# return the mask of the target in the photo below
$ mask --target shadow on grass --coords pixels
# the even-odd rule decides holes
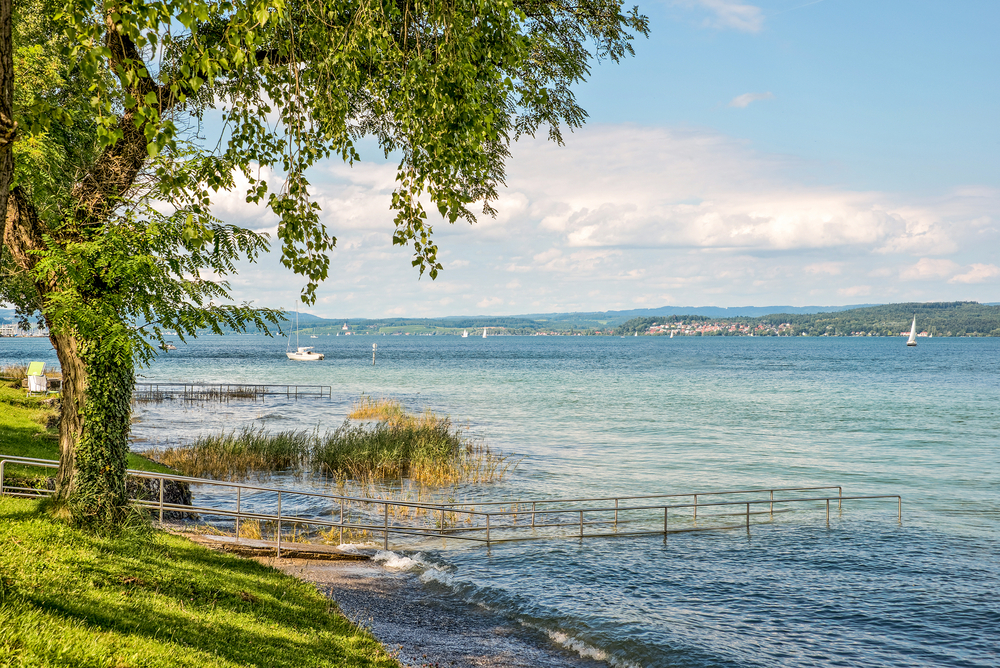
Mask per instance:
[[[0,556],[0,568],[11,581],[17,598],[6,603],[27,617],[43,614],[56,637],[62,627],[102,638],[109,632],[123,637],[111,642],[116,652],[123,639],[138,647],[154,643],[165,657],[196,663],[210,657],[241,665],[289,667],[337,665],[384,667],[398,666],[368,634],[360,631],[335,611],[335,606],[307,585],[256,562],[214,552],[177,537],[159,533],[133,535],[110,539],[90,536],[61,525],[37,512],[37,503],[14,503],[3,498],[0,502],[0,539],[19,536],[11,551]]]

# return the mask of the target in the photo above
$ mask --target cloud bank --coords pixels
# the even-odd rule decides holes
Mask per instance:
[[[321,303],[313,311],[331,316],[430,315],[615,309],[668,304],[838,304],[863,296],[868,301],[963,299],[995,301],[1000,271],[990,250],[1000,242],[997,215],[1000,191],[971,187],[930,197],[806,185],[797,177],[810,166],[787,156],[760,154],[744,143],[714,132],[617,125],[591,126],[569,137],[564,148],[534,139],[516,145],[506,189],[502,191],[496,218],[482,218],[477,225],[433,223],[445,270],[437,280],[419,279],[409,264],[410,250],[392,246],[389,200],[394,184],[394,165],[362,163],[351,168],[332,162],[313,180],[325,223],[338,238],[330,279],[320,290]],[[261,266],[249,268],[233,283],[239,296],[274,305],[290,304],[302,282],[279,268],[274,253]],[[228,215],[261,224],[260,213],[233,196]]]

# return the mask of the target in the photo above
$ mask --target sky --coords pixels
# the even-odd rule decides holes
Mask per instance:
[[[410,266],[411,250],[391,245],[394,167],[369,146],[352,168],[332,160],[310,174],[325,224],[338,240],[329,275],[309,312],[332,318],[506,314],[615,310],[664,306],[825,305],[955,300],[1000,301],[1000,39],[1000,2],[895,0],[648,0],[638,5],[651,21],[650,37],[635,42],[636,56],[619,64],[599,63],[575,93],[590,117],[584,128],[566,136],[565,146],[529,139],[516,143],[495,219],[484,217],[477,224],[433,222],[444,270],[434,282]],[[293,310],[304,281],[281,267],[274,251],[232,279],[234,298]],[[213,212],[226,221],[273,232],[275,219],[231,193],[220,198]]]

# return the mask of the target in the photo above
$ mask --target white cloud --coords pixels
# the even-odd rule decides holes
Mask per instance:
[[[842,288],[837,291],[837,294],[844,297],[857,297],[870,295],[872,290],[871,286],[867,285],[857,285],[845,288]]]
[[[958,283],[968,284],[975,283],[980,283],[996,277],[1000,276],[1000,268],[992,264],[977,264],[971,264],[970,270],[966,273],[952,277],[948,282],[953,284]]]
[[[385,164],[330,168],[313,179],[324,222],[338,238],[328,281],[320,287],[318,314],[334,317],[379,316],[394,312],[415,317],[480,312],[513,313],[631,308],[637,298],[648,304],[828,304],[929,298],[992,301],[997,269],[992,250],[1000,245],[1000,190],[973,187],[926,197],[808,185],[795,175],[813,170],[794,157],[760,154],[743,142],[710,131],[623,126],[589,126],[569,136],[565,147],[530,138],[516,145],[495,220],[483,217],[477,225],[449,225],[430,216],[445,268],[435,282],[411,269],[412,248],[393,247],[390,203],[395,165]],[[235,298],[289,307],[305,281],[278,266],[278,255],[272,251],[259,266],[245,266],[233,284]],[[228,222],[273,225],[273,218],[234,195],[222,201]]]
[[[710,12],[712,16],[704,21],[704,26],[720,29],[732,29],[744,32],[757,33],[763,28],[764,17],[761,8],[734,0],[684,0],[678,4],[699,7]]]
[[[480,308],[488,308],[499,305],[503,304],[504,300],[498,297],[491,298],[485,298],[477,302],[476,306]]]
[[[804,267],[804,271],[809,274],[818,275],[829,275],[833,276],[840,275],[843,271],[844,267],[844,263],[840,262],[822,262],[810,264]]]
[[[938,259],[922,258],[915,264],[904,269],[900,274],[900,278],[907,281],[920,280],[938,279],[947,277],[953,274],[959,267],[954,261],[946,259]]]
[[[763,93],[746,93],[733,98],[727,106],[735,108],[745,108],[755,101],[774,99],[774,95],[770,92]]]

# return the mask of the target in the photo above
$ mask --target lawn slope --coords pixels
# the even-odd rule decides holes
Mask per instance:
[[[367,633],[351,625],[331,603],[310,586],[256,562],[213,552],[174,535],[148,530],[116,538],[100,538],[78,531],[38,511],[38,501],[0,497],[0,610],[0,666],[87,666],[112,668],[181,666],[340,667],[398,667],[398,663]]]

